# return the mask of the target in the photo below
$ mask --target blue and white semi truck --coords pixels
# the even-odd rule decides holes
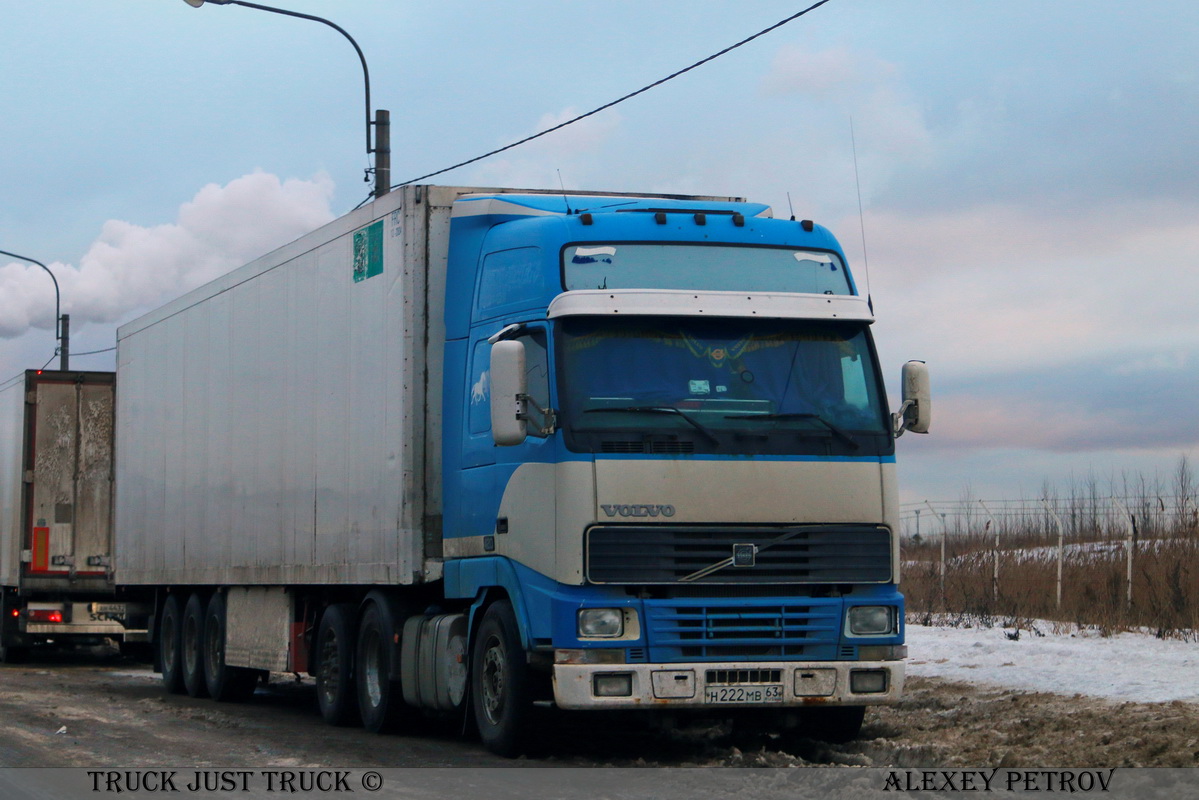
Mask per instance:
[[[895,701],[903,688],[903,602],[899,580],[895,439],[904,430],[927,432],[930,405],[924,364],[905,364],[902,409],[890,414],[870,332],[872,315],[832,234],[810,222],[772,218],[769,207],[736,199],[406,186],[118,330],[115,580],[154,601],[153,631],[166,688],[221,699],[244,699],[264,671],[310,672],[325,719],[380,730],[425,718],[419,708],[472,714],[486,747],[505,756],[521,752],[532,707],[760,713],[774,724],[796,718],[816,736],[855,736],[865,706]]]

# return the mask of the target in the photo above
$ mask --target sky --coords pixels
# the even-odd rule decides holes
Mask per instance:
[[[897,405],[899,368],[909,358],[928,362],[933,388],[933,432],[897,442],[902,500],[1036,497],[1045,482],[1060,486],[1091,475],[1102,485],[1128,474],[1168,476],[1182,456],[1199,463],[1199,172],[1194,133],[1199,129],[1199,5],[1187,0],[1106,1],[832,0],[825,6],[665,85],[538,141],[433,179],[457,185],[733,195],[827,225],[839,238],[878,315],[874,331],[892,403]],[[348,41],[322,24],[236,6],[191,8],[181,0],[0,0],[0,248],[43,261],[56,276],[71,323],[72,369],[113,369],[115,341],[115,327],[354,208],[368,194],[363,71]],[[620,97],[798,12],[805,0],[609,2],[345,0],[278,0],[280,7],[330,18],[358,40],[370,69],[372,107],[390,109],[395,183],[481,154]],[[0,256],[0,380],[51,361],[54,351],[54,285],[40,268]]]

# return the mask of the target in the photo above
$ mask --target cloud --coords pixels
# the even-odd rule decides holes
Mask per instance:
[[[596,167],[606,162],[608,158],[599,156],[620,132],[624,118],[617,110],[608,109],[538,139],[486,160],[473,168],[469,182],[476,185],[489,186],[558,187],[560,170],[562,180],[568,188],[591,187],[608,181],[605,171]],[[574,107],[567,107],[558,112],[546,112],[526,133],[514,135],[509,141],[497,142],[498,147],[551,128],[576,117],[583,112]]]
[[[874,57],[854,55],[848,48],[840,47],[818,51],[796,45],[789,45],[779,49],[774,58],[769,72],[761,80],[762,93],[768,96],[780,97],[799,95],[814,99],[831,100],[875,86],[893,81],[896,71],[894,66]]]
[[[286,179],[258,171],[222,186],[211,184],[202,188],[191,201],[183,204],[174,223],[146,227],[119,220],[108,220],[77,266],[58,263],[48,265],[60,284],[63,312],[71,315],[74,329],[87,322],[112,323],[134,310],[163,303],[333,219],[329,205],[334,183],[324,174],[309,180]],[[25,333],[30,327],[54,328],[52,287],[47,275],[37,266],[10,262],[0,266],[0,337],[11,338]]]

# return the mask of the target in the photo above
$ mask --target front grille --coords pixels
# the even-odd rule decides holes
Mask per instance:
[[[782,584],[891,583],[891,537],[888,528],[859,525],[829,525],[761,527],[657,526],[612,525],[592,527],[586,534],[586,576],[590,582],[612,584],[677,584],[689,585],[773,583]],[[752,566],[715,566],[732,558],[734,545],[756,545]]]
[[[842,603],[839,599],[804,599],[783,603],[764,601],[728,604],[717,601],[692,601],[676,599],[644,601],[651,660],[664,662],[685,660],[714,661],[744,658],[832,660],[837,654]]]

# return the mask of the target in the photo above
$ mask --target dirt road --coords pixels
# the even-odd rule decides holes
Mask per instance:
[[[473,738],[460,736],[461,721],[419,720],[420,735],[375,736],[360,729],[327,727],[317,713],[313,684],[278,675],[249,702],[239,706],[164,694],[149,668],[111,654],[56,655],[29,665],[0,665],[0,767],[58,766],[140,768],[181,766],[223,768],[481,766],[800,766],[809,764],[912,768],[957,767],[1199,767],[1199,706],[1192,704],[1118,704],[1087,698],[1012,691],[918,678],[909,680],[907,698],[895,708],[870,710],[861,739],[846,745],[826,745],[795,734],[781,736],[717,721],[690,723],[662,731],[649,731],[640,719],[546,712],[538,726],[538,750],[530,757],[509,762],[491,755]]]

